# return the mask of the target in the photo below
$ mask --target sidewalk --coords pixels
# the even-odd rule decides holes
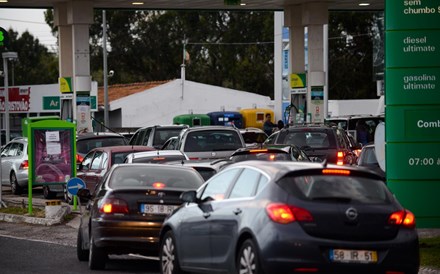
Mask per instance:
[[[72,212],[73,218],[65,224],[74,228],[78,228],[80,223],[80,216],[79,205],[77,206],[77,210],[73,210],[73,206],[63,202],[60,200],[47,200],[39,198],[32,198],[32,204],[33,208],[39,208],[45,210],[46,218],[35,217],[31,216],[23,215],[0,213],[0,221],[13,222],[19,223],[20,222],[48,226],[60,224],[65,222],[64,217]],[[7,206],[14,207],[18,207],[23,206],[28,207],[28,197],[6,196],[2,196],[2,200]]]

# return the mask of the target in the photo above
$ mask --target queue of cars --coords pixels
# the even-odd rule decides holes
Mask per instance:
[[[252,273],[317,272],[353,273],[361,270],[370,273],[418,273],[418,244],[414,215],[400,205],[387,188],[384,177],[359,166],[368,161],[368,145],[363,147],[359,159],[354,150],[360,149],[344,130],[329,126],[316,125],[284,128],[268,137],[258,137],[256,142],[246,141],[243,133],[259,134],[256,130],[243,131],[225,126],[183,127],[168,139],[153,146],[148,140],[147,146],[135,145],[133,138],[140,140],[141,132],[132,136],[131,145],[117,145],[121,140],[112,134],[104,134],[89,138],[83,137],[76,140],[84,142],[79,147],[95,147],[85,153],[78,165],[78,176],[86,182],[87,187],[78,192],[81,203],[86,203],[78,233],[77,256],[80,261],[88,261],[90,269],[104,269],[109,255],[134,253],[151,256],[159,256],[161,273],[179,273],[183,271],[214,271]]]

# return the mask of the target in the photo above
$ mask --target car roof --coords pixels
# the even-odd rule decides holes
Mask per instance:
[[[167,156],[180,155],[184,155],[184,153],[179,150],[151,150],[153,151],[149,151],[137,152],[133,153],[133,158],[139,158],[153,156]]]
[[[142,146],[134,145],[136,146],[126,145],[120,145],[122,146],[118,146],[98,147],[91,150],[92,151],[101,150],[99,151],[114,152],[124,152],[137,151],[135,152],[142,151],[155,151],[156,149],[152,147],[148,146]]]
[[[311,170],[321,170],[325,168],[329,169],[340,170],[349,170],[365,176],[380,180],[384,180],[380,176],[359,168],[355,166],[340,166],[333,164],[329,164],[313,162],[303,162],[281,161],[262,161],[250,160],[246,161],[234,163],[226,167],[225,169],[228,169],[236,167],[253,167],[259,169],[267,174],[272,178],[280,178],[291,172]]]
[[[213,125],[208,125],[206,126],[202,126],[190,127],[184,130],[186,131],[190,131],[205,130],[221,129],[232,130],[237,131],[238,129],[234,127],[229,126]]]
[[[85,133],[78,135],[77,136],[77,140],[91,139],[98,138],[114,137],[119,138],[126,138],[122,135],[117,133],[109,132],[93,132],[91,133]]]
[[[188,125],[150,125],[152,126],[147,126],[139,128],[137,131],[143,130],[149,128],[183,128],[181,129],[186,128],[188,128]]]

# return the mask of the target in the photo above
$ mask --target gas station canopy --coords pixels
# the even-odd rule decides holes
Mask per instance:
[[[113,0],[91,0],[94,8],[103,9],[107,9],[111,8],[118,9],[156,9],[160,10],[173,9],[184,9],[188,10],[192,9],[215,10],[233,9],[242,10],[277,10],[281,11],[288,6],[297,5],[315,2],[327,3],[329,10],[384,10],[384,0],[323,0],[319,1],[303,0],[178,0]],[[10,0],[6,3],[0,3],[0,8],[6,7],[15,8],[53,8],[54,4],[58,4],[71,1],[55,0]]]

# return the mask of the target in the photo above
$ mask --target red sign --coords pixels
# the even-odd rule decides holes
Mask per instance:
[[[25,112],[29,111],[30,107],[30,87],[22,88],[16,87],[13,87],[9,88],[9,111],[12,112]],[[0,88],[0,112],[5,112],[5,92],[4,88]]]

